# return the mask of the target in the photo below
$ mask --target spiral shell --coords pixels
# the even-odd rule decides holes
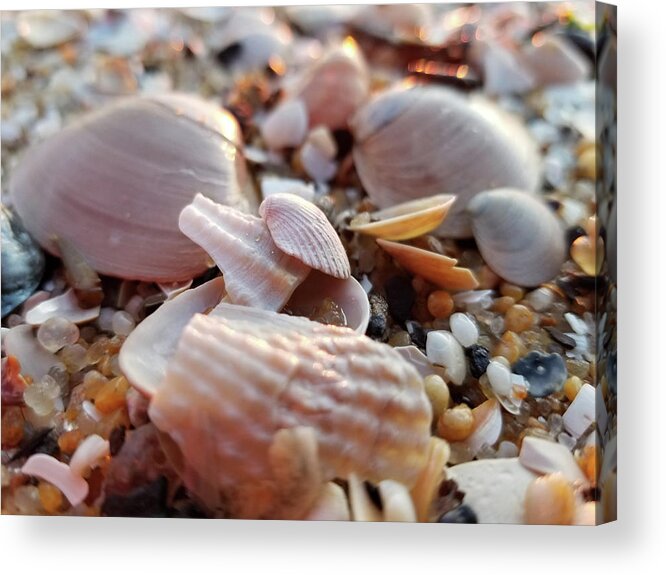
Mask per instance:
[[[129,279],[165,282],[186,280],[208,269],[208,258],[205,252],[178,230],[178,214],[198,192],[244,212],[256,208],[255,199],[242,191],[238,178],[244,168],[238,149],[240,134],[238,124],[228,112],[195,97],[182,94],[168,95],[120,99],[107,107],[83,117],[57,134],[28,150],[13,175],[10,185],[10,194],[27,230],[51,253],[59,254],[54,236],[70,241],[97,272]]]
[[[537,151],[524,127],[489,102],[480,98],[468,99],[448,89],[435,87],[415,87],[410,89],[394,89],[382,93],[360,109],[349,123],[356,139],[353,154],[356,167],[364,187],[373,202],[383,209],[412,199],[444,193],[456,195],[456,201],[446,220],[438,230],[438,234],[449,237],[470,237],[471,229],[464,208],[475,194],[486,190],[509,186],[531,191],[536,188],[539,178]]]
[[[181,456],[180,474],[188,487],[206,500],[207,504],[236,517],[279,517],[283,514],[281,490],[270,455],[277,431],[301,427],[315,430],[322,482],[355,473],[361,478],[376,482],[390,478],[412,487],[426,462],[430,433],[431,410],[419,374],[391,348],[347,329],[321,325],[305,319],[227,305],[237,309],[239,319],[210,315],[196,315],[183,332],[176,352],[167,369],[165,380],[153,397],[150,408],[151,420],[177,444]]]
[[[522,286],[535,286],[550,280],[558,274],[566,256],[564,232],[556,216],[542,201],[516,190],[504,189],[479,194],[468,204],[468,211],[471,217],[474,236],[481,253],[488,266],[500,276],[509,281]]]

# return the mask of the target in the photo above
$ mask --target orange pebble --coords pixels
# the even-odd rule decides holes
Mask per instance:
[[[503,296],[494,300],[492,310],[498,313],[504,314],[516,303],[514,299],[508,296]]]
[[[507,297],[511,297],[517,302],[523,299],[525,295],[525,290],[519,286],[505,282],[500,285],[499,290],[501,295]]]
[[[108,381],[95,397],[95,406],[102,414],[108,414],[124,406],[126,402],[126,393],[130,385],[124,376],[120,376]]]
[[[62,453],[69,455],[73,454],[79,444],[83,439],[83,434],[77,429],[65,432],[58,438],[58,445]]]
[[[444,319],[450,316],[454,308],[454,303],[451,295],[446,291],[438,290],[432,292],[429,296],[427,302],[428,310],[432,316],[438,319]]]
[[[24,421],[20,407],[10,407],[3,407],[1,431],[1,444],[3,449],[8,449],[18,446],[23,438],[24,432]]]
[[[54,514],[58,513],[62,506],[63,502],[63,496],[60,490],[48,482],[43,481],[39,483],[38,490],[41,504],[46,512],[50,514]]]
[[[588,479],[593,485],[596,484],[597,478],[597,455],[595,446],[589,445],[584,448],[582,453],[578,459],[578,463]]]
[[[507,330],[520,333],[529,329],[534,325],[534,315],[532,311],[524,305],[516,304],[508,309],[505,315],[505,325]]]
[[[461,441],[467,438],[472,432],[474,425],[474,416],[470,407],[465,404],[460,404],[451,409],[447,409],[439,418],[437,427],[438,435],[443,438],[450,441]]]
[[[527,349],[521,338],[514,331],[506,331],[502,336],[495,348],[492,355],[504,357],[512,364],[527,353]]]

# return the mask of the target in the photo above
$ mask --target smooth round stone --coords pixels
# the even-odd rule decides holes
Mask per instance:
[[[545,312],[551,307],[555,300],[555,293],[549,289],[544,287],[540,287],[527,294],[524,300],[535,312]]]
[[[495,360],[491,360],[486,371],[490,385],[494,392],[499,396],[505,397],[510,395],[512,390],[512,381],[510,369],[500,362]]]
[[[513,366],[513,372],[524,377],[529,384],[528,392],[533,397],[541,398],[546,397],[561,390],[567,378],[567,371],[565,363],[562,357],[558,353],[548,354],[537,351],[533,351],[516,362]]]
[[[43,347],[52,353],[59,351],[66,345],[76,343],[79,338],[79,329],[75,324],[64,318],[58,317],[54,317],[49,319],[40,326],[37,332],[37,339]]]
[[[130,314],[124,311],[118,311],[113,315],[112,322],[112,330],[116,335],[127,336],[132,332],[135,326],[135,320]]]
[[[439,523],[451,523],[474,524],[478,523],[477,515],[469,505],[464,504],[444,514],[438,520]]]
[[[429,361],[434,364],[442,366],[446,369],[446,376],[456,385],[462,385],[465,378],[467,369],[464,351],[462,347],[452,333],[442,330],[440,331],[432,331],[427,334],[426,345],[426,354]]]
[[[463,347],[469,347],[477,343],[479,336],[478,328],[473,320],[468,315],[461,313],[454,313],[450,318],[450,325],[452,333]]]

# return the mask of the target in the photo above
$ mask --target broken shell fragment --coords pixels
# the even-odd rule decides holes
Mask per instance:
[[[374,221],[367,223],[353,223],[348,227],[352,231],[357,232],[387,240],[398,241],[412,239],[428,233],[437,228],[446,217],[456,198],[446,193],[432,197],[410,201],[369,214]]]
[[[99,305],[93,308],[86,309],[81,307],[73,289],[69,289],[62,295],[47,300],[30,309],[25,315],[25,320],[27,324],[35,326],[43,324],[50,318],[59,317],[63,318],[73,323],[80,324],[96,319],[99,316],[101,308]]]
[[[276,245],[284,252],[313,268],[334,277],[344,279],[352,275],[347,255],[338,235],[322,211],[311,203],[294,194],[275,194],[262,201],[259,211],[265,222]]]
[[[479,193],[468,205],[467,210],[470,215],[475,238],[482,256],[489,267],[504,279],[521,286],[533,287],[551,280],[558,274],[566,256],[566,249],[564,232],[555,214],[541,201],[520,191],[508,189],[502,189]]]
[[[465,268],[456,267],[457,260],[446,256],[409,245],[378,239],[378,244],[396,260],[402,267],[416,275],[422,277],[436,285],[450,291],[463,291],[476,289],[480,284],[472,271]]]
[[[428,521],[430,508],[437,490],[441,482],[445,475],[445,467],[450,455],[450,449],[447,442],[436,437],[431,437],[430,442],[428,456],[428,463],[423,469],[416,483],[412,489],[411,493],[417,515],[418,521]]]
[[[280,310],[296,288],[311,270],[306,264],[280,250],[274,242],[268,228],[262,219],[216,203],[198,193],[193,202],[182,210],[178,223],[183,233],[207,251],[224,274],[226,289],[231,302],[263,309]]]
[[[461,442],[469,451],[472,455],[476,455],[484,446],[493,446],[500,437],[502,429],[502,414],[499,402],[495,399],[490,399],[471,410],[474,420],[473,430],[468,438]]]
[[[83,502],[87,495],[89,490],[88,484],[83,477],[75,472],[66,464],[49,455],[42,453],[31,455],[21,468],[21,472],[26,475],[34,476],[49,482],[61,490],[72,506],[76,506]]]
[[[307,110],[303,102],[299,99],[284,101],[269,113],[261,127],[261,134],[269,149],[279,149],[289,147],[296,147],[300,145],[306,137],[308,124]]]
[[[381,208],[393,206],[411,199],[433,196],[445,192],[458,197],[447,219],[438,230],[438,234],[448,237],[470,237],[471,230],[465,208],[474,195],[485,190],[506,186],[532,191],[536,188],[539,177],[537,150],[525,128],[490,102],[480,99],[468,99],[448,89],[431,87],[416,87],[409,89],[393,89],[380,94],[360,109],[350,122],[355,141],[353,156],[360,179],[371,200]]]
[[[553,34],[541,33],[534,36],[532,43],[522,54],[523,63],[534,75],[539,86],[570,84],[585,80],[590,75],[590,65],[584,54],[567,39]]]
[[[42,10],[19,12],[16,23],[19,34],[32,48],[41,49],[54,47],[74,39],[82,34],[85,29],[85,21],[73,11]]]
[[[374,482],[392,478],[411,487],[424,464],[428,445],[431,410],[418,373],[389,347],[348,330],[270,312],[222,304],[238,321],[218,314],[195,316],[183,332],[164,379],[152,399],[149,412],[152,421],[176,443],[181,453],[181,476],[188,487],[205,498],[209,506],[237,517],[278,517],[286,511],[279,508],[280,490],[268,453],[277,431],[302,426],[315,429],[323,481],[353,473]],[[247,501],[259,488],[266,497],[246,507]],[[263,318],[259,324],[251,318]]]
[[[123,98],[97,111],[84,116],[53,136],[28,150],[12,175],[9,191],[25,227],[45,249],[59,256],[54,236],[70,242],[97,272],[119,277],[162,282],[187,280],[205,271],[210,263],[207,254],[178,230],[178,214],[198,192],[241,211],[248,211],[256,207],[255,198],[243,191],[239,181],[245,165],[239,150],[241,141],[239,125],[227,111],[191,95],[175,93],[157,96]]]
[[[347,497],[341,486],[333,482],[329,482],[324,485],[318,498],[304,519],[314,521],[347,521],[351,520]]]

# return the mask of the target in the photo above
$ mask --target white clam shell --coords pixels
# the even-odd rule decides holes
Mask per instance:
[[[539,86],[570,84],[582,81],[589,77],[591,65],[581,51],[577,48],[566,38],[551,34],[544,33],[535,36],[533,42],[522,54],[523,65],[532,72]]]
[[[539,474],[561,473],[568,481],[583,484],[588,483],[586,477],[570,451],[564,445],[536,437],[527,436],[523,439],[519,456],[520,463],[527,468]]]
[[[299,99],[288,100],[277,105],[266,118],[261,127],[261,134],[268,148],[275,150],[288,147],[297,147],[303,142],[307,134],[308,122],[308,113],[304,103]]]
[[[119,99],[109,106],[83,117],[55,135],[27,151],[14,173],[10,185],[10,194],[26,228],[49,252],[58,253],[53,236],[64,238],[76,247],[93,268],[104,274],[148,281],[170,282],[190,279],[208,269],[208,258],[205,252],[181,233],[177,225],[179,213],[198,192],[245,212],[256,207],[254,198],[242,192],[238,178],[243,169],[243,160],[239,152],[240,132],[236,121],[229,113],[196,97],[182,94]]]
[[[96,319],[100,313],[101,307],[85,308],[80,307],[78,300],[72,288],[61,295],[42,302],[31,308],[25,315],[25,320],[27,324],[35,326],[43,324],[49,319],[55,317],[61,317],[77,324],[84,323]]]
[[[47,351],[39,342],[35,336],[32,327],[24,324],[12,328],[2,335],[3,345],[6,356],[12,355],[16,356],[21,366],[21,374],[31,376],[34,381],[38,381],[54,367],[64,368],[64,364],[53,354]]]
[[[179,446],[182,459],[181,475],[187,486],[204,495],[209,505],[220,506],[230,515],[244,517],[273,517],[282,514],[280,488],[269,455],[277,431],[303,426],[315,430],[323,481],[355,473],[374,482],[391,479],[413,486],[426,460],[431,412],[420,375],[391,348],[344,328],[320,325],[302,318],[295,318],[259,310],[248,310],[265,320],[258,324],[239,307],[240,320],[236,321],[215,315],[196,315],[185,329],[163,383],[151,399],[150,419]],[[259,490],[267,495],[262,503],[247,498]]]
[[[262,219],[216,203],[198,193],[192,203],[182,210],[178,223],[183,233],[205,249],[223,272],[227,292],[232,303],[280,311],[296,288],[305,278],[310,271],[310,267],[279,249],[273,240],[268,228]]]
[[[409,89],[395,89],[381,93],[360,109],[349,123],[356,139],[353,154],[356,167],[364,187],[373,202],[381,208],[389,207],[409,200],[444,193],[456,195],[457,199],[449,215],[438,231],[440,235],[451,237],[470,237],[471,231],[464,209],[474,195],[485,190],[509,186],[531,191],[535,189],[539,180],[538,157],[536,148],[525,128],[490,102],[479,98],[469,99],[445,88],[431,87],[416,87]]]
[[[452,333],[442,330],[431,331],[427,334],[426,345],[426,352],[428,360],[432,363],[438,365],[445,367],[446,380],[456,385],[461,385],[464,381],[467,371],[467,363],[463,349]]]
[[[471,217],[474,236],[480,251],[488,266],[496,273],[504,279],[522,286],[537,286],[554,278],[558,273],[566,258],[566,250],[564,232],[556,216],[542,201],[520,191],[508,189],[501,189],[482,193],[476,196],[469,204],[467,210]]]
[[[340,46],[330,50],[314,63],[290,89],[290,93],[300,98],[307,107],[310,127],[323,125],[333,129],[346,128],[348,120],[368,97],[370,85],[368,72],[361,53],[353,40],[348,40]]]
[[[276,245],[284,252],[298,259],[312,268],[341,279],[349,277],[351,272],[347,255],[338,235],[321,210],[309,202],[296,195],[290,194],[274,194],[263,201],[259,211],[265,222]]]

